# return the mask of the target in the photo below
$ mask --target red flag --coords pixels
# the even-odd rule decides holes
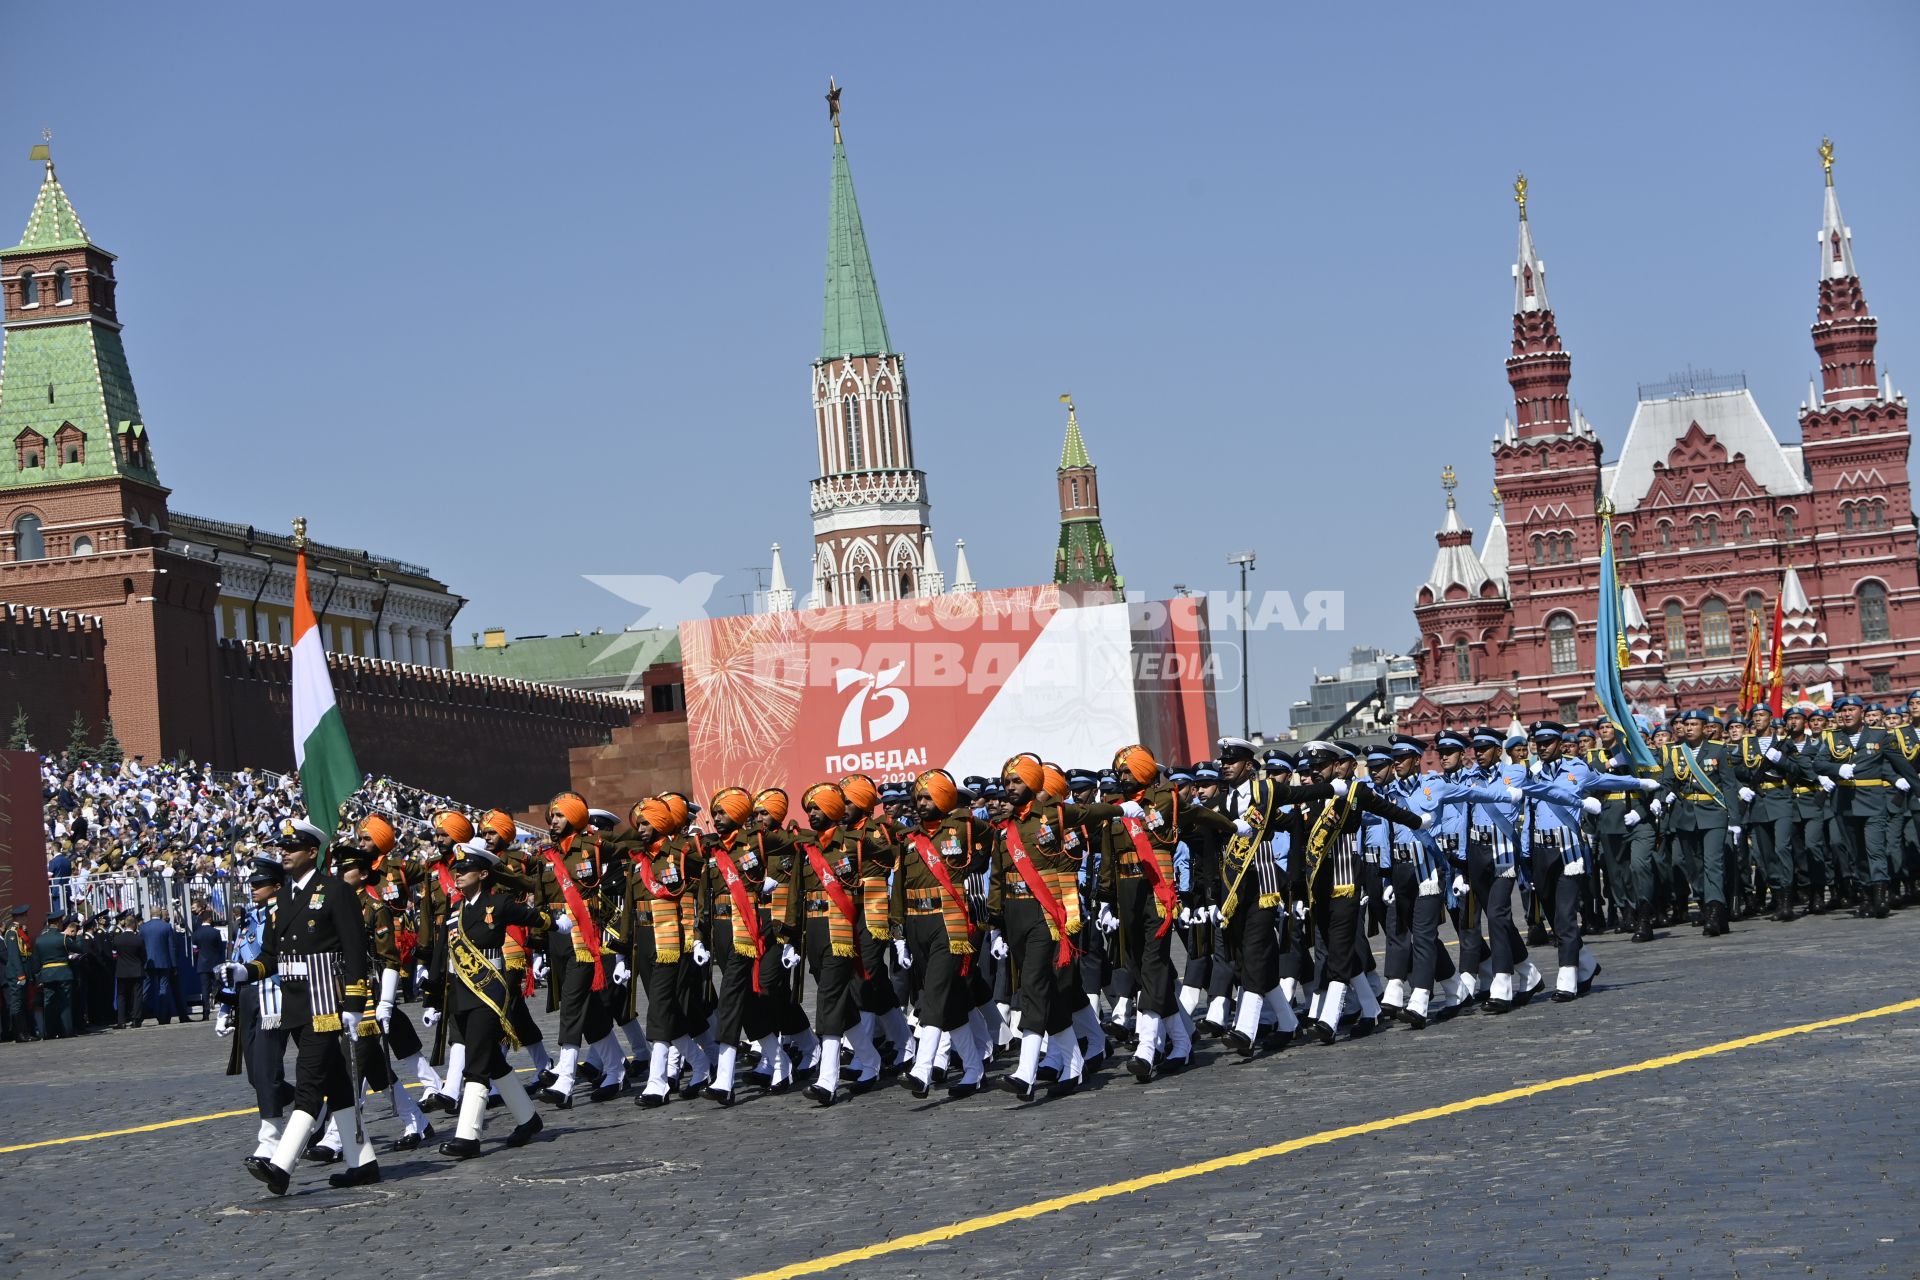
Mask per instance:
[[[1761,700],[1762,682],[1762,667],[1760,619],[1757,612],[1750,612],[1749,617],[1749,633],[1746,659],[1742,675],[1737,713],[1743,717]]]
[[[1773,716],[1777,718],[1784,715],[1784,590],[1777,595],[1770,649],[1770,687],[1769,700]]]

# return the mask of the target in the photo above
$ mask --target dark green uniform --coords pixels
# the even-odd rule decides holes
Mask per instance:
[[[34,941],[31,959],[34,974],[41,988],[43,1035],[48,1039],[73,1036],[72,999],[74,988],[74,976],[70,965],[68,940],[60,928],[50,925]]]

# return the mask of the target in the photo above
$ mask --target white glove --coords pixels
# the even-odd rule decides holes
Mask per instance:
[[[990,935],[989,944],[989,955],[995,959],[1005,959],[1009,953],[1009,948],[1004,938],[997,930]]]
[[[1783,755],[1779,748],[1770,746],[1763,753],[1766,759],[1775,764],[1782,763]]]
[[[1333,790],[1336,797],[1344,797],[1348,793],[1349,785],[1344,779],[1335,778],[1330,781],[1330,785]]]
[[[1295,900],[1292,907],[1293,914],[1297,920],[1304,921],[1307,917],[1307,903],[1303,900]]]
[[[430,1029],[437,1025],[441,1018],[441,1014],[438,1008],[428,1007],[423,1008],[421,1015],[422,1025]]]
[[[532,973],[537,981],[544,979],[548,968],[547,958],[543,955],[536,955],[532,962]]]
[[[1509,786],[1506,788],[1508,801],[1515,804],[1521,803],[1524,799],[1524,793],[1519,787]]]
[[[1598,797],[1588,796],[1581,801],[1581,807],[1587,814],[1594,815],[1600,814],[1604,807],[1602,802]]]
[[[1661,800],[1656,799],[1650,802],[1649,808],[1653,815],[1657,817],[1663,813],[1664,807]]]
[[[393,1003],[382,1001],[376,1007],[374,1016],[376,1021],[380,1026],[383,1034],[390,1032],[390,1024],[394,1009]]]
[[[1451,887],[1453,892],[1456,896],[1464,896],[1470,892],[1470,885],[1464,876],[1456,874],[1453,879]]]
[[[359,1038],[359,1015],[344,1012],[341,1016],[341,1024],[350,1041],[357,1042]]]
[[[1112,910],[1110,905],[1103,903],[1100,907],[1096,920],[1096,926],[1102,933],[1111,933],[1117,930],[1119,922],[1117,916]]]
[[[1629,810],[1626,814],[1623,820],[1624,827],[1631,828],[1637,825],[1641,819],[1639,812],[1636,810]]]
[[[1425,813],[1420,813],[1416,815],[1415,829],[1420,830],[1424,830],[1430,825],[1433,820],[1433,815]]]
[[[1581,875],[1585,873],[1584,858],[1577,858],[1563,865],[1563,875]]]
[[[219,966],[219,973],[220,981],[225,985],[231,987],[237,987],[250,981],[248,966],[235,962],[229,962]]]
[[[1893,785],[1899,790],[1903,792],[1908,792],[1911,788],[1911,784],[1904,778],[1896,778]]]
[[[1743,802],[1751,804],[1756,798],[1756,793],[1749,787],[1742,786],[1738,790],[1738,797]]]
[[[1390,905],[1394,903],[1395,899],[1395,890],[1391,884],[1387,884],[1383,886],[1382,895],[1382,900],[1384,904]]]
[[[791,970],[799,967],[802,958],[795,948],[790,944],[782,944],[781,963],[784,968]]]
[[[770,876],[763,881],[762,889],[765,894],[770,895],[774,893],[778,886],[778,881],[774,878]]]
[[[1235,827],[1236,835],[1244,838],[1252,836],[1254,832],[1254,828],[1247,822],[1243,819],[1236,818],[1235,823]]]
[[[617,985],[624,985],[628,984],[631,974],[625,958],[621,958],[616,961],[611,977],[613,982]]]
[[[1824,791],[1831,792],[1836,789],[1836,784],[1833,779],[1824,775],[1819,775],[1819,783]]]
[[[1126,800],[1119,806],[1124,816],[1138,820],[1144,821],[1146,816],[1144,808],[1137,802],[1132,800]]]
[[[417,966],[415,977],[416,985],[425,985],[430,981],[431,977],[430,971],[427,965],[421,964]]]
[[[693,943],[690,953],[691,958],[696,966],[704,967],[709,964],[712,956],[703,942],[697,940]]]
[[[214,1032],[217,1037],[224,1038],[232,1033],[233,1029],[232,1021],[228,1012],[223,1008],[217,1014],[214,1021]]]
[[[553,919],[553,926],[556,931],[567,935],[573,930],[574,924],[569,915],[563,912],[556,915]]]
[[[1178,918],[1180,924],[1187,925],[1192,925],[1194,922],[1194,912],[1192,908],[1183,906],[1178,913]]]
[[[897,939],[894,943],[894,952],[897,963],[903,969],[911,968],[911,958],[906,939]]]
[[[1734,840],[1739,840],[1742,831],[1742,827],[1735,825],[1728,825],[1727,830],[1728,838]]]
[[[1840,766],[1839,773],[1839,777],[1844,780],[1851,780],[1855,777],[1854,765],[1850,762]]]
[[[1529,773],[1537,775],[1542,771],[1543,766],[1541,761],[1537,760],[1529,761],[1528,768]]]
[[[1661,783],[1656,779],[1649,778],[1640,780],[1640,786],[1642,790],[1650,793],[1659,791],[1661,787]]]

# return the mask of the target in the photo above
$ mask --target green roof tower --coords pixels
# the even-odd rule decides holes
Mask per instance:
[[[1059,585],[1091,585],[1105,587],[1117,593],[1124,588],[1124,580],[1117,572],[1111,546],[1104,532],[1099,506],[1097,471],[1086,448],[1071,395],[1059,397],[1067,407],[1068,422],[1060,465],[1057,474],[1061,526],[1053,581]]]

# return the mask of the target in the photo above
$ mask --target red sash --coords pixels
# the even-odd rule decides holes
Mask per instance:
[[[463,897],[457,886],[456,878],[444,863],[435,863],[434,868],[444,895],[448,900],[450,909],[458,906]]]
[[[817,845],[807,844],[803,848],[831,904],[847,922],[853,939],[853,959],[857,975],[864,981],[867,976],[860,950],[855,905],[845,886],[840,883]],[[804,891],[804,885],[796,884],[795,892]]]
[[[743,920],[751,942],[756,962],[753,969],[753,989],[756,994],[761,993],[760,961],[765,955],[765,944],[761,935],[757,904],[723,845],[713,845],[710,852],[719,869],[733,905],[736,929]]]
[[[1144,823],[1135,818],[1123,817],[1122,822],[1133,843],[1139,863],[1153,893],[1162,907],[1163,916],[1154,936],[1158,938],[1167,936],[1177,912],[1178,900],[1175,886],[1167,879],[1159,865]]]
[[[591,990],[600,991],[606,988],[606,976],[601,957],[601,935],[588,910],[584,897],[567,868],[561,852],[549,845],[543,852],[559,885],[575,930],[579,932],[579,940],[591,957],[594,973]]]
[[[1009,854],[1023,881],[1043,911],[1055,925],[1059,940],[1056,968],[1062,968],[1071,962],[1074,952],[1064,908],[1054,896],[1037,867],[1033,865],[1018,834],[1016,821],[1009,819],[1003,823],[1001,828],[1006,840]]]
[[[957,888],[942,858],[935,849],[929,837],[918,831],[908,832],[908,837],[925,864],[966,923],[970,935],[973,928],[965,897]],[[962,977],[968,975],[972,967],[973,954],[963,956],[959,971]]]

